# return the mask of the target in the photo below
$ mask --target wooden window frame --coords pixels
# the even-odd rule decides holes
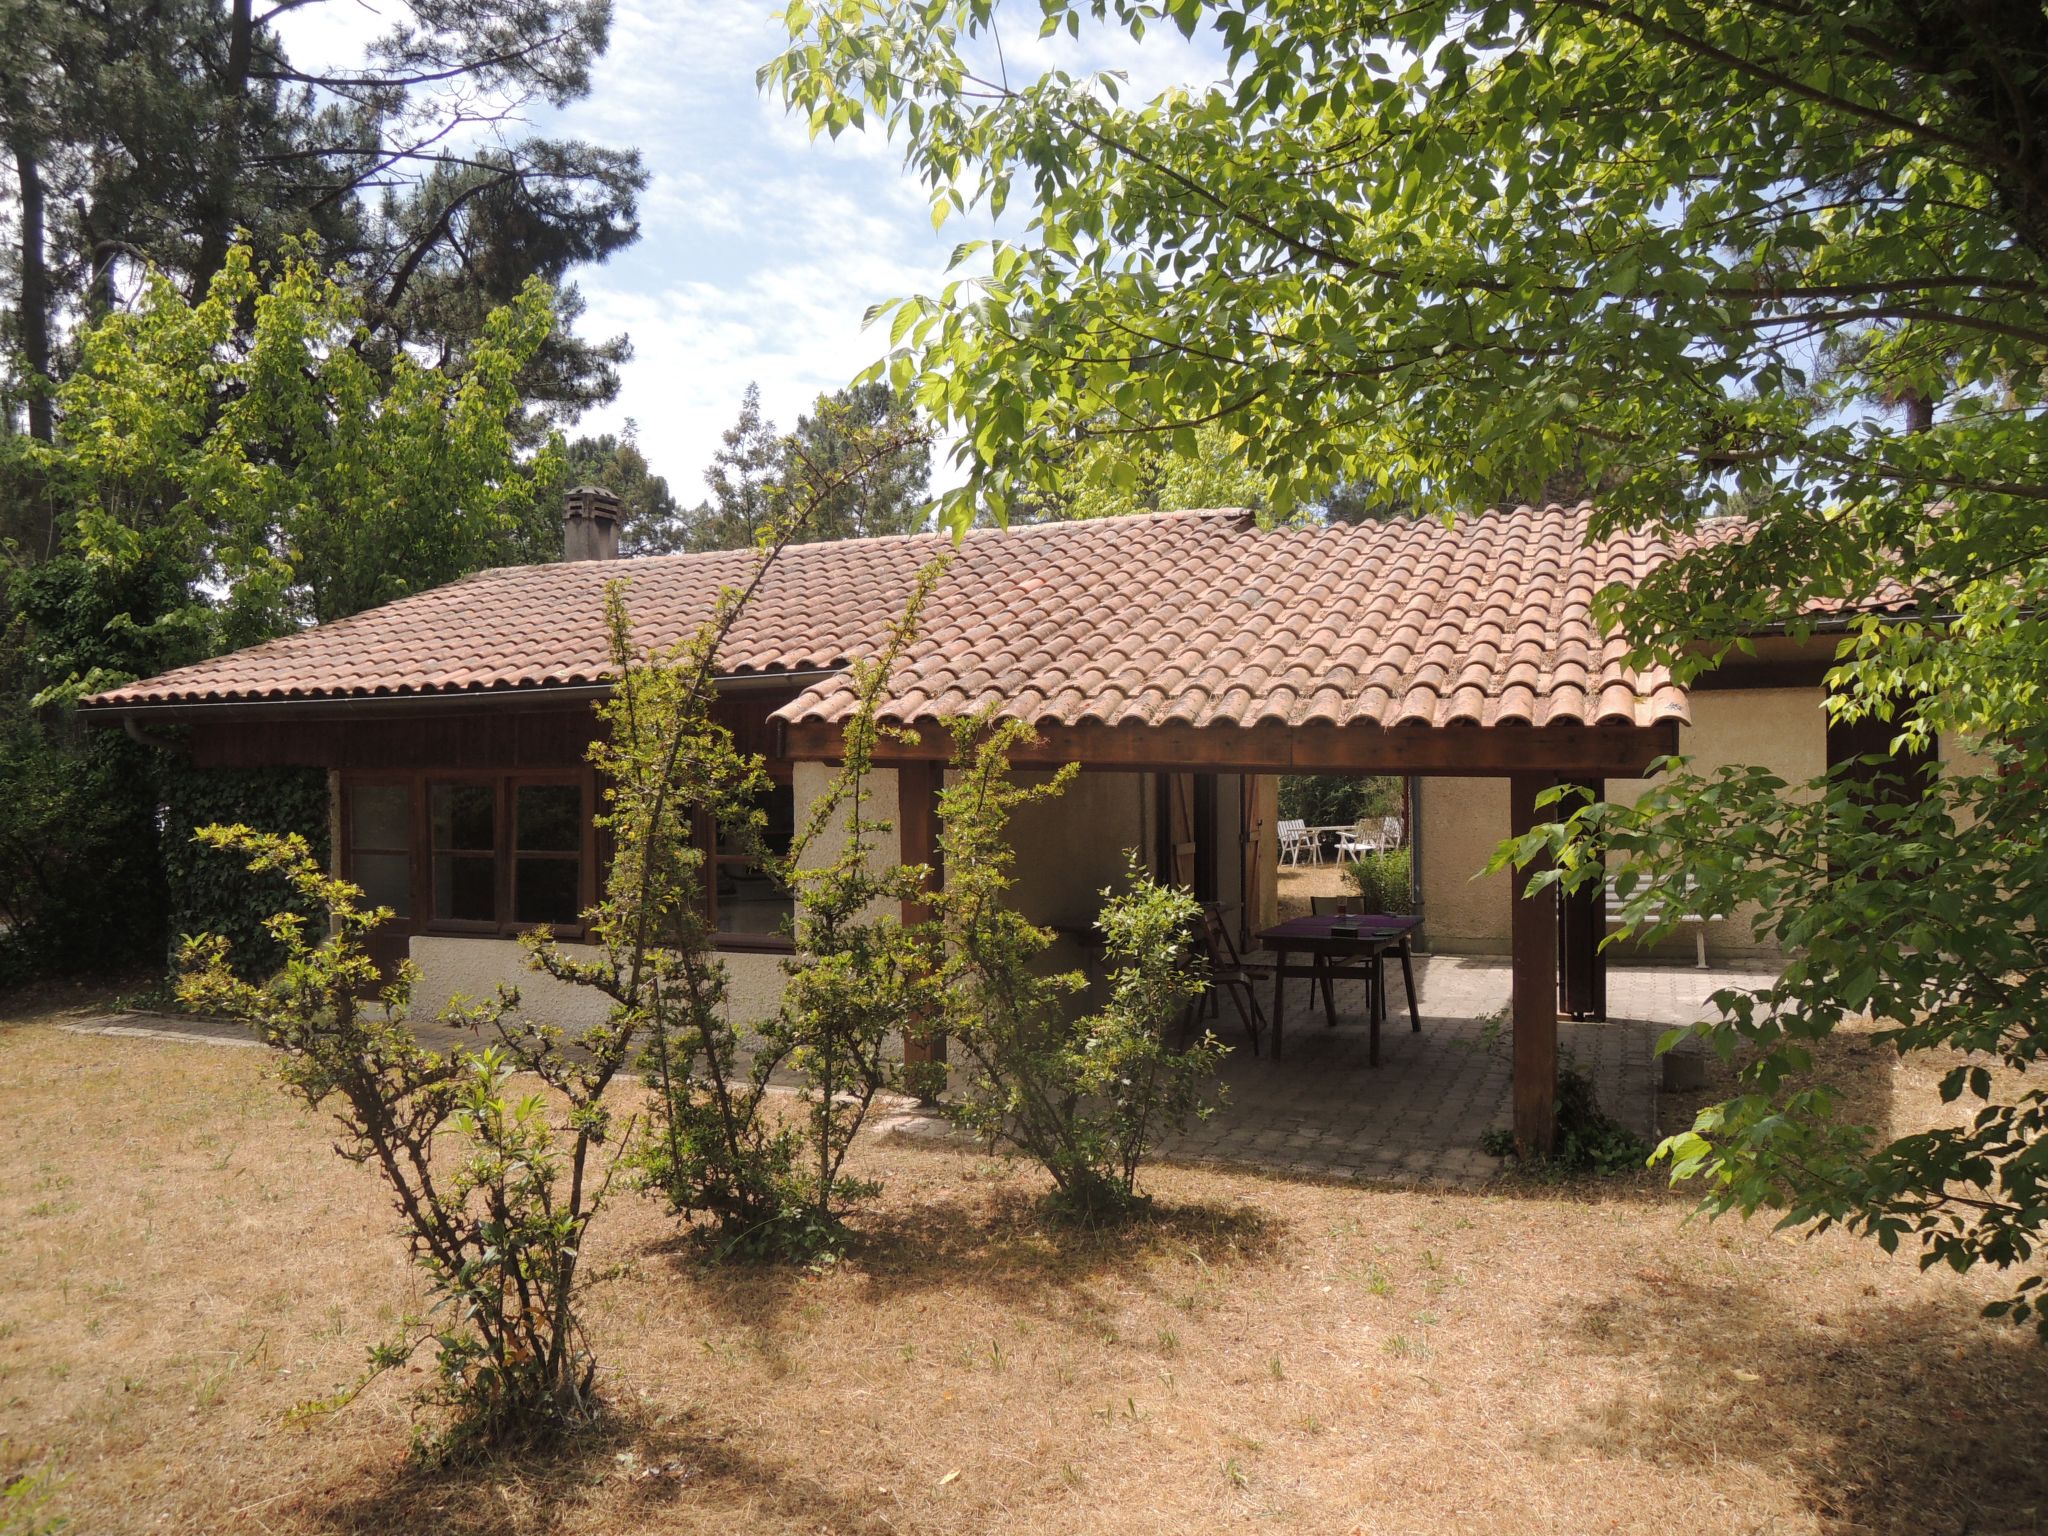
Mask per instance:
[[[422,932],[495,936],[505,933],[510,912],[510,876],[506,846],[507,795],[504,775],[432,774],[423,777],[420,798],[423,814],[415,829],[429,901],[421,913]],[[433,798],[435,789],[442,787],[484,787],[492,792],[492,845],[489,851],[448,849],[450,859],[488,857],[492,866],[492,919],[443,918],[437,911],[436,867],[443,851],[433,843]]]
[[[550,924],[517,922],[514,918],[516,862],[521,852],[514,846],[516,793],[519,787],[544,784],[575,785],[582,794],[579,849],[528,851],[527,857],[575,858],[579,862],[578,913],[597,904],[598,841],[593,819],[598,800],[594,771],[587,768],[497,770],[451,767],[408,771],[344,771],[342,775],[341,870],[344,878],[354,879],[354,848],[350,848],[354,790],[367,784],[409,786],[411,809],[411,918],[397,920],[393,926],[410,933],[444,936],[514,937],[545,925],[564,941],[580,941],[588,935],[583,921]],[[484,784],[493,790],[493,906],[496,916],[490,921],[447,919],[435,917],[431,803],[432,786],[439,784]]]
[[[364,772],[343,775],[341,779],[341,804],[339,808],[337,865],[342,877],[358,884],[355,858],[358,852],[384,855],[402,853],[408,861],[407,913],[395,914],[390,927],[408,929],[417,923],[421,914],[419,869],[412,776],[407,774]],[[403,848],[357,848],[354,838],[355,794],[364,787],[394,787],[407,791],[407,846]]]
[[[763,933],[723,932],[718,930],[717,875],[720,864],[751,866],[759,862],[741,855],[719,853],[714,820],[707,815],[699,818],[695,833],[696,845],[704,860],[703,899],[706,919],[712,930],[714,949],[725,952],[790,954],[795,948],[793,933]],[[794,805],[793,765],[789,760],[771,759],[764,764],[767,775],[776,786],[791,788],[793,825],[801,823],[801,810]]]
[[[601,869],[610,863],[610,839],[599,837],[593,821],[600,793],[594,769],[483,770],[453,766],[418,770],[343,770],[339,779],[342,796],[340,866],[343,878],[354,879],[353,848],[349,847],[353,796],[359,785],[396,785],[409,788],[411,808],[411,917],[394,919],[392,931],[444,937],[510,938],[544,925],[513,921],[517,850],[513,845],[516,788],[530,784],[578,784],[583,790],[582,844],[574,855],[579,861],[579,910],[589,910],[599,899]],[[488,784],[494,789],[494,908],[500,916],[489,922],[435,918],[430,796],[433,784]],[[705,903],[715,951],[786,954],[794,952],[794,935],[783,933],[739,933],[715,931],[717,862],[746,863],[741,857],[717,853],[715,831],[707,824],[699,824],[696,843],[705,857]],[[771,781],[793,789],[793,763],[771,759],[766,766]],[[557,937],[574,942],[588,937],[585,924],[552,924]],[[538,856],[571,857],[567,852],[541,851]]]
[[[547,925],[562,933],[565,924],[523,923],[517,918],[520,862],[532,859],[553,862],[575,861],[577,868],[576,909],[579,916],[573,925],[579,937],[586,931],[579,915],[595,903],[593,884],[584,878],[584,871],[590,868],[593,851],[592,825],[594,813],[593,796],[580,775],[554,780],[531,774],[514,774],[501,789],[502,836],[506,846],[505,915],[516,931]],[[575,849],[522,848],[519,843],[518,795],[526,788],[549,787],[558,784],[568,785],[579,790],[578,837]]]

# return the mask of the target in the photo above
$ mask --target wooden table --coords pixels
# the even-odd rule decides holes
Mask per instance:
[[[1378,1066],[1380,1028],[1386,1012],[1384,960],[1389,952],[1400,955],[1413,1032],[1421,1030],[1412,971],[1411,936],[1422,920],[1408,915],[1368,914],[1351,916],[1317,915],[1294,918],[1259,933],[1256,938],[1274,957],[1273,1054],[1276,1061],[1282,1054],[1285,980],[1293,977],[1321,981],[1327,1025],[1336,1023],[1332,982],[1339,974],[1367,981],[1369,1001],[1369,1066]],[[1288,964],[1290,954],[1308,954],[1311,963],[1305,966]]]

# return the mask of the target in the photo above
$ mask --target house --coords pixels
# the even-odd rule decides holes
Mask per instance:
[[[1895,619],[1917,614],[1917,606],[1903,588],[1890,588],[1853,607],[1845,604],[1815,615],[1809,638],[1773,633],[1750,636],[1753,653],[1731,659],[1691,680],[1675,749],[1701,774],[1736,765],[1763,768],[1793,786],[1838,769],[1869,778],[1871,757],[1891,757],[1884,771],[1899,775],[1933,761],[1945,771],[1980,773],[1989,765],[1972,743],[1943,735],[1922,759],[1891,755],[1896,725],[1880,720],[1836,721],[1827,710],[1826,674],[1833,668],[1836,642],[1852,616],[1873,611]],[[1509,948],[1513,897],[1508,874],[1480,875],[1499,840],[1497,829],[1508,816],[1508,785],[1501,779],[1438,776],[1410,785],[1418,898],[1427,915],[1428,945],[1438,953],[1500,955]],[[1735,911],[1661,939],[1646,951],[1633,942],[1614,952],[1616,956],[1687,960],[1710,953],[1718,962],[1772,965],[1785,957],[1772,936],[1758,931],[1754,909]],[[1607,800],[1632,805],[1651,781],[1625,778],[1599,786]],[[1737,530],[1732,523],[1702,536],[1724,538]]]
[[[947,740],[941,721],[986,707],[1033,724],[1041,741],[1018,756],[1025,770],[1080,763],[1076,785],[1017,828],[1019,906],[1038,922],[1083,931],[1130,849],[1256,930],[1273,912],[1275,776],[1303,772],[1409,775],[1420,784],[1420,852],[1429,941],[1447,946],[1513,948],[1518,1128],[1547,1142],[1555,1077],[1556,907],[1469,880],[1495,842],[1536,820],[1535,796],[1558,780],[1600,781],[1617,790],[1693,734],[1738,757],[1750,732],[1747,701],[1682,690],[1663,672],[1635,673],[1591,618],[1594,593],[1669,558],[1665,541],[1633,532],[1587,543],[1588,510],[1551,507],[1462,518],[1263,531],[1241,511],[1193,512],[970,532],[953,553],[889,689],[886,719],[921,731],[919,743],[884,742],[878,792],[894,799],[901,857],[927,862]],[[513,935],[543,921],[570,938],[599,885],[588,747],[609,674],[603,607],[606,584],[623,580],[640,642],[659,646],[694,630],[722,590],[756,571],[753,551],[616,560],[616,502],[587,489],[570,494],[565,562],[487,571],[359,615],[93,696],[84,713],[137,731],[175,722],[200,766],[314,765],[329,772],[337,866],[399,915],[382,942],[421,966],[423,1005],[514,977],[532,999],[543,985],[520,968]],[[770,837],[785,837],[830,773],[855,702],[847,665],[872,650],[902,609],[919,567],[953,546],[939,535],[787,547],[771,566],[721,654],[719,712],[741,741],[768,761]],[[752,1016],[774,1004],[790,895],[707,830],[711,906],[740,1009]],[[1750,690],[1811,701],[1812,679],[1793,686],[1773,673]],[[570,1016],[590,1000],[557,998]]]

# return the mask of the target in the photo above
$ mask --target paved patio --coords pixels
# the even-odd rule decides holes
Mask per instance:
[[[1411,1034],[1397,968],[1389,972],[1389,1020],[1382,1033],[1380,1067],[1368,1067],[1367,1003],[1362,981],[1336,984],[1337,1025],[1329,1029],[1306,980],[1288,982],[1285,1052],[1280,1062],[1248,1052],[1235,1010],[1226,997],[1209,1026],[1233,1048],[1220,1075],[1228,1090],[1221,1109],[1163,1148],[1167,1157],[1335,1179],[1469,1183],[1492,1177],[1501,1165],[1478,1146],[1486,1129],[1511,1124],[1511,1065],[1505,1024],[1490,1049],[1484,1021],[1509,1005],[1511,975],[1504,957],[1416,956],[1415,967],[1422,1031]],[[1559,1022],[1559,1053],[1593,1078],[1600,1103],[1612,1116],[1650,1138],[1657,1136],[1655,1040],[1667,1029],[1703,1017],[1705,1000],[1719,988],[1763,985],[1771,973],[1672,966],[1615,966],[1609,970],[1610,1023]],[[958,1134],[937,1118],[913,1111],[888,1117],[888,1134],[950,1140]],[[1270,1011],[1271,987],[1259,987],[1260,1007]]]
[[[1383,1029],[1380,1067],[1368,1067],[1367,1003],[1363,982],[1336,983],[1337,1027],[1329,1028],[1306,979],[1288,982],[1285,1057],[1251,1056],[1233,1005],[1221,997],[1219,1017],[1205,1021],[1232,1048],[1220,1074],[1227,1091],[1222,1108],[1162,1149],[1171,1160],[1245,1166],[1311,1177],[1371,1181],[1475,1183],[1495,1175],[1500,1165],[1478,1145],[1486,1129],[1510,1125],[1512,1075],[1505,1024],[1489,1043],[1486,1020],[1505,1013],[1512,979],[1504,957],[1416,956],[1415,969],[1422,1030],[1411,1033],[1397,966],[1388,972],[1390,1020]],[[1559,1022],[1559,1055],[1590,1075],[1605,1111],[1650,1139],[1669,1128],[1656,1125],[1656,1039],[1666,1029],[1702,1018],[1707,997],[1721,988],[1762,986],[1770,971],[1617,964],[1609,970],[1610,1023]],[[244,1046],[253,1044],[243,1027],[219,1021],[130,1014],[87,1019],[64,1027],[80,1032]],[[958,1129],[905,1100],[873,1121],[878,1134],[962,1144]],[[1270,1011],[1271,984],[1259,987],[1260,1009]],[[453,1034],[428,1041],[442,1048],[457,1042]]]

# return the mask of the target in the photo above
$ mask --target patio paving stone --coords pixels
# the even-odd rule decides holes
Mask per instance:
[[[1512,975],[1504,957],[1417,956],[1415,962],[1421,1033],[1410,1033],[1398,972],[1389,972],[1389,1019],[1382,1032],[1380,1068],[1368,1067],[1367,1003],[1363,982],[1338,982],[1335,996],[1339,1023],[1328,1029],[1307,981],[1289,982],[1284,1053],[1279,1062],[1246,1050],[1242,1028],[1226,1001],[1219,1018],[1203,1020],[1232,1048],[1220,1072],[1226,1098],[1214,1115],[1163,1145],[1166,1160],[1260,1168],[1304,1177],[1370,1181],[1472,1184],[1494,1177],[1501,1165],[1478,1146],[1486,1129],[1511,1124],[1512,1071],[1505,1025],[1489,1048],[1484,1020],[1508,1006]],[[1620,965],[1609,969],[1610,1023],[1559,1022],[1559,1055],[1590,1075],[1603,1109],[1651,1140],[1669,1128],[1656,1125],[1656,1039],[1666,1030],[1704,1017],[1706,999],[1717,989],[1765,985],[1772,973],[1758,970]],[[884,1134],[954,1142],[958,1133],[934,1115],[908,1107],[884,1118]],[[1270,1009],[1270,982],[1258,989],[1261,1009]]]

